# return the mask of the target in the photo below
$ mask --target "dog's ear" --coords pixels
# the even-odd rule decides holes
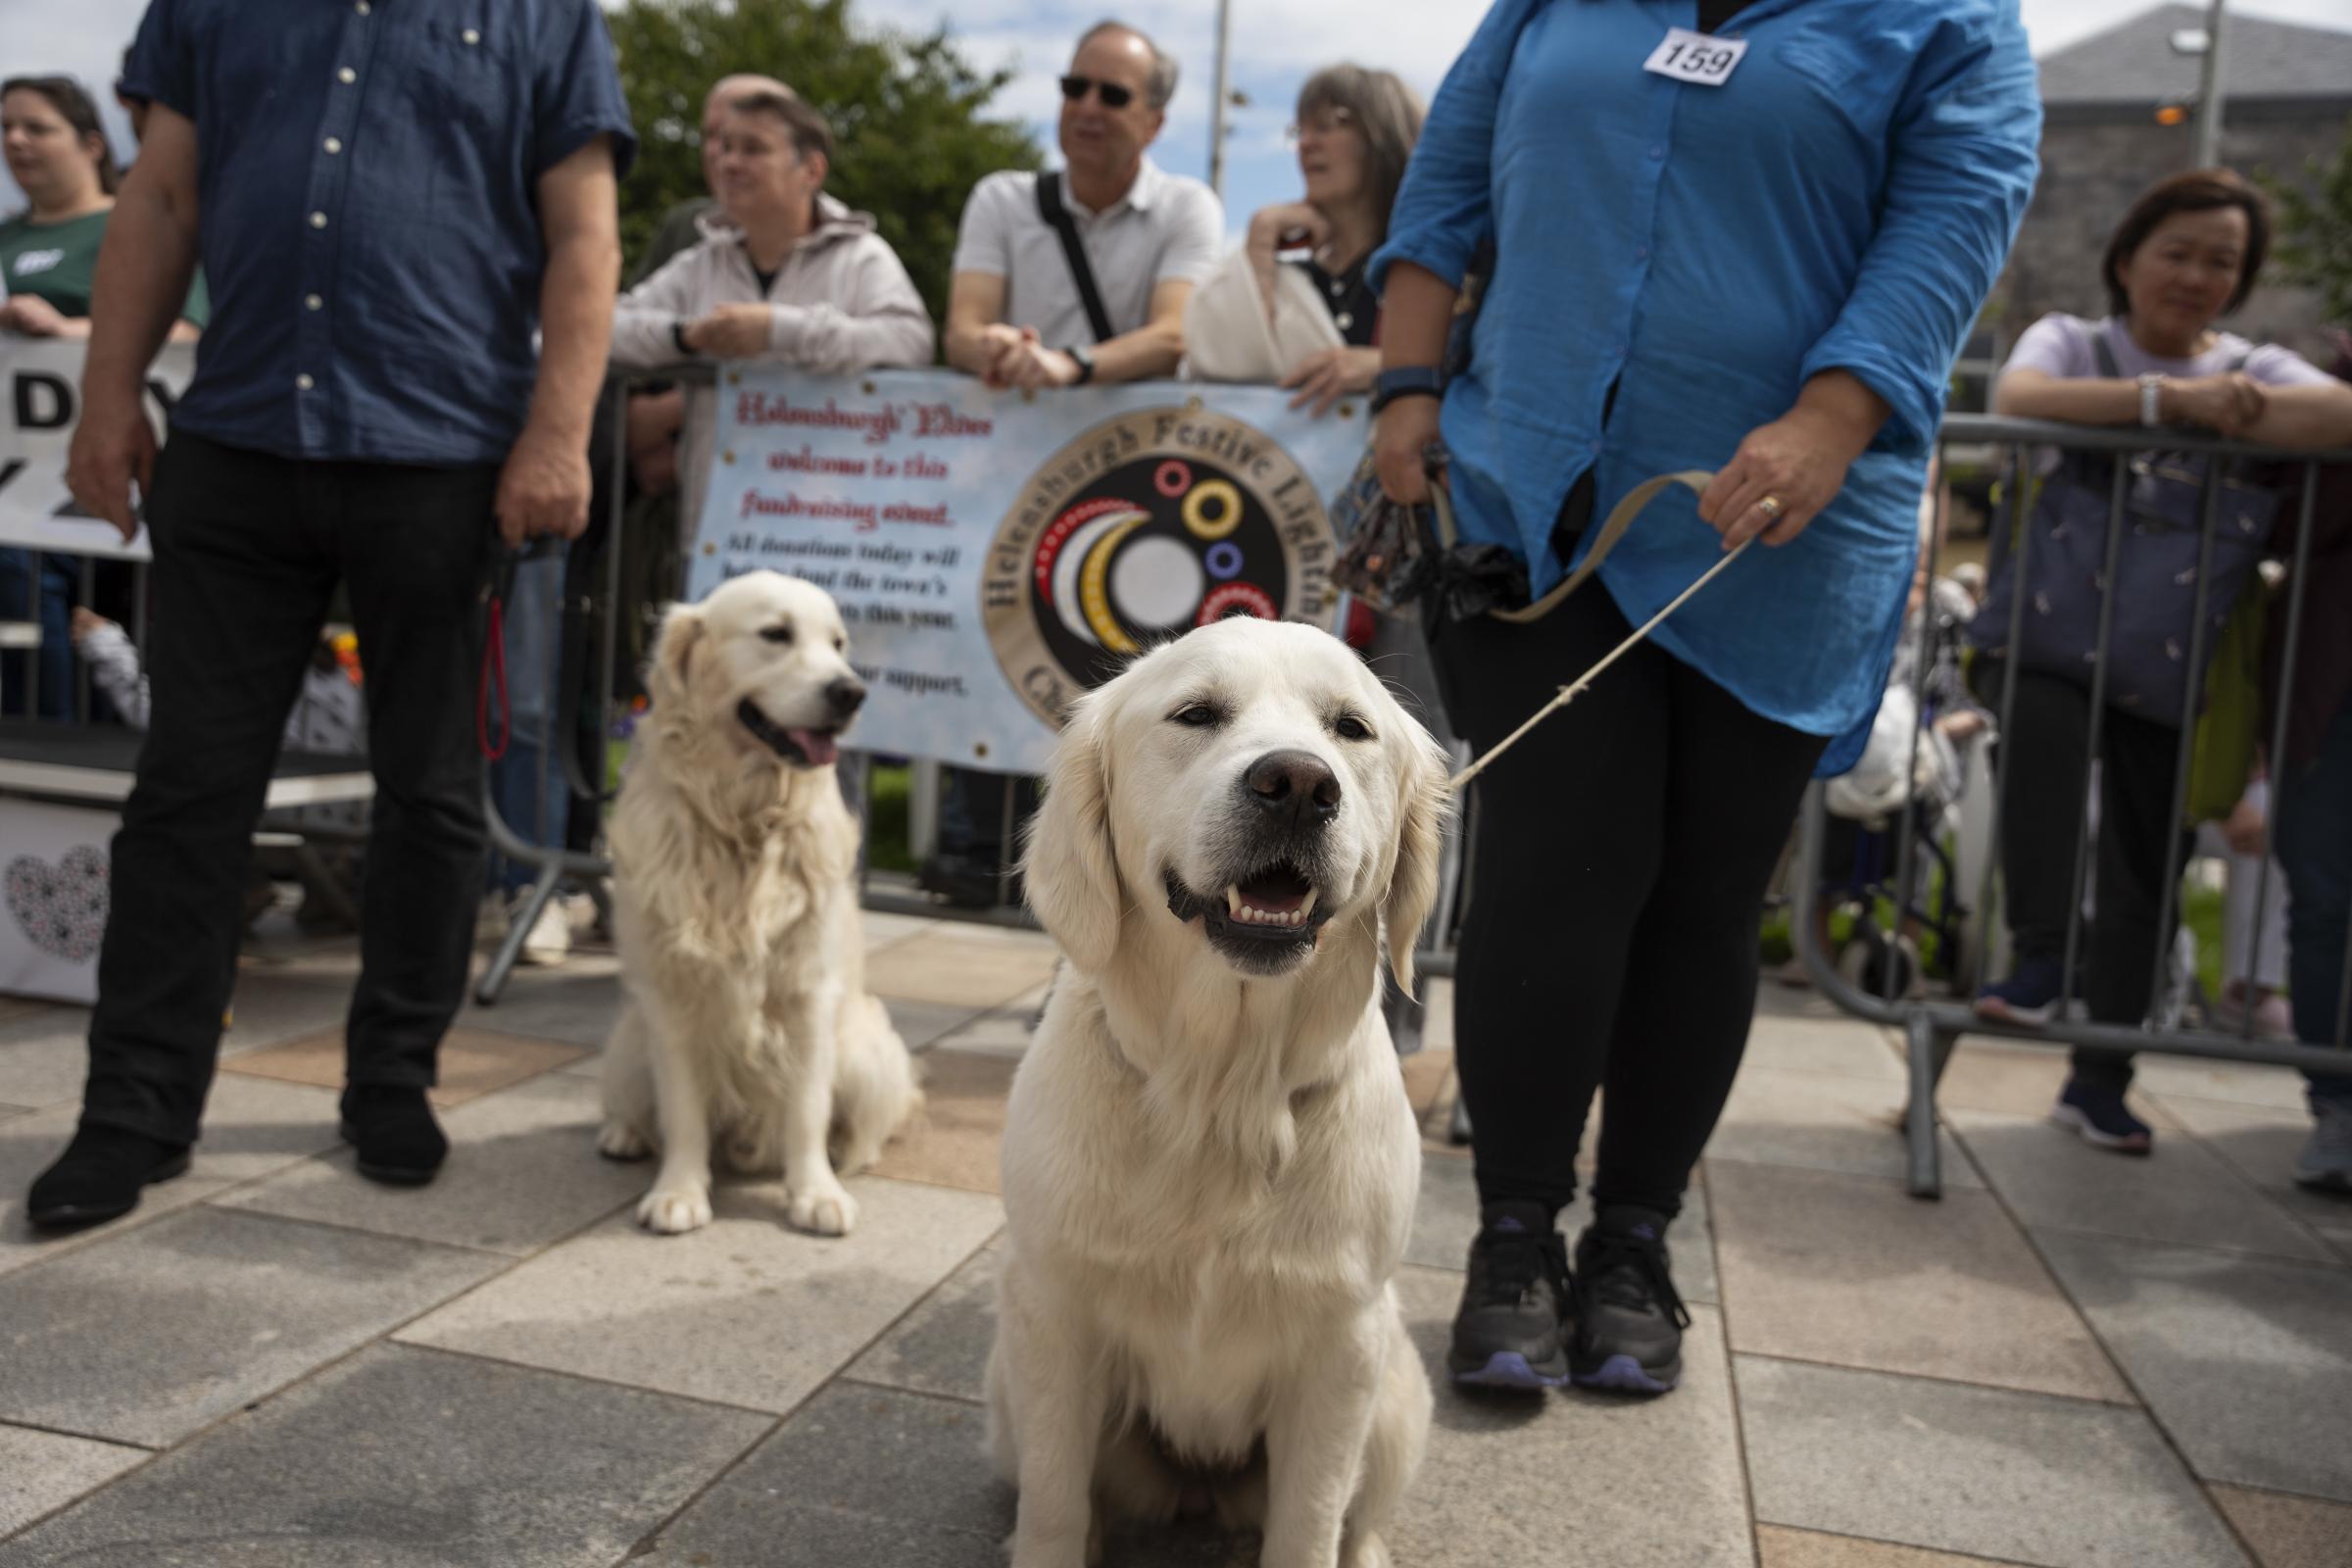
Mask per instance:
[[[657,637],[652,663],[652,695],[658,703],[667,696],[673,704],[682,701],[689,688],[695,655],[706,634],[703,618],[697,607],[683,603],[672,605],[664,613]]]
[[[1105,737],[1108,713],[1099,695],[1088,695],[1076,703],[1054,755],[1041,807],[1028,825],[1022,866],[1027,899],[1033,911],[1079,970],[1095,973],[1108,964],[1115,952],[1123,899],[1110,827]]]
[[[1398,842],[1383,911],[1390,961],[1398,987],[1409,996],[1413,993],[1415,954],[1420,934],[1436,904],[1441,878],[1444,833],[1451,803],[1448,758],[1423,726],[1408,719],[1408,759],[1400,773],[1398,788]]]

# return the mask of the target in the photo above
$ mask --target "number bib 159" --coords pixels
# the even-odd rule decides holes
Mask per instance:
[[[1744,39],[1725,39],[1678,27],[1671,30],[1645,63],[1644,70],[1680,82],[1711,87],[1725,85],[1749,46]]]

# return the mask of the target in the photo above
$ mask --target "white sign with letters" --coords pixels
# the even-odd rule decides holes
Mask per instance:
[[[1345,486],[1363,451],[1367,425],[1360,402],[1321,418],[1289,409],[1292,394],[1272,387],[1163,383],[1069,389],[1024,398],[948,371],[909,371],[824,380],[776,368],[722,371],[712,468],[686,586],[696,599],[729,576],[767,566],[815,582],[839,601],[851,630],[853,662],[872,690],[851,738],[859,748],[1006,772],[1042,772],[1066,706],[1148,646],[1236,612],[1331,624],[1337,608],[1326,499]]]
[[[73,500],[64,475],[78,409],[85,344],[78,340],[24,338],[0,334],[0,545],[117,559],[146,560],[148,553],[144,530],[126,546],[116,527],[89,516]],[[186,345],[168,345],[149,371],[147,413],[160,443],[169,411],[194,372],[194,349]]]

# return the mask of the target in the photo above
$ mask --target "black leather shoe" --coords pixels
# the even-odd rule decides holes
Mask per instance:
[[[187,1146],[170,1144],[127,1130],[101,1125],[80,1127],[63,1154],[34,1181],[27,1193],[26,1220],[35,1228],[60,1230],[83,1228],[115,1219],[136,1208],[143,1187],[184,1174],[190,1166]]]
[[[357,1167],[362,1175],[389,1185],[421,1186],[433,1180],[447,1155],[449,1145],[435,1118],[422,1088],[409,1086],[363,1085],[346,1088],[340,1101],[341,1136],[357,1150]]]

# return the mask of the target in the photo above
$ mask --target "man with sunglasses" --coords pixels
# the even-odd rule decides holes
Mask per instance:
[[[1024,390],[1172,375],[1183,351],[1182,320],[1192,289],[1215,268],[1225,241],[1222,203],[1203,183],[1161,172],[1145,151],[1162,130],[1178,69],[1146,34],[1118,23],[1103,23],[1083,36],[1062,87],[1058,139],[1067,166],[1061,173],[1000,172],[981,181],[966,206],[956,254],[946,345],[950,363],[998,386]],[[1092,280],[1079,277],[1060,231],[1041,212],[1041,180],[1073,224]],[[1088,309],[1089,282],[1100,311]]]
[[[1183,354],[1183,318],[1194,288],[1215,270],[1224,247],[1224,216],[1219,198],[1200,181],[1163,172],[1146,154],[1161,130],[1178,76],[1177,64],[1137,28],[1106,21],[1083,34],[1062,87],[1058,139],[1067,167],[1060,172],[1003,172],[981,180],[966,205],[956,252],[945,347],[948,362],[998,388],[1037,389],[1171,376]],[[946,770],[938,855],[923,866],[918,885],[963,906],[985,907],[1016,895],[1005,875],[1005,779],[953,768]],[[1035,797],[1022,785],[1023,810]]]

